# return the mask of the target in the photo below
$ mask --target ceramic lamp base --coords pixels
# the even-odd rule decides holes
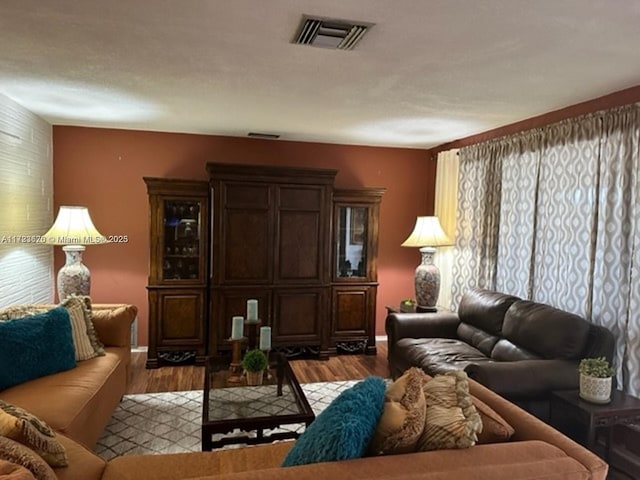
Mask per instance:
[[[83,245],[68,245],[63,247],[66,257],[66,263],[59,271],[57,277],[57,287],[59,300],[62,301],[72,294],[88,296],[90,293],[90,274],[89,270],[82,262],[82,254],[85,249]]]
[[[422,308],[426,311],[435,310],[439,294],[440,286],[440,271],[434,263],[434,257],[436,249],[432,247],[422,247],[420,250],[422,257],[422,263],[415,269],[415,293],[418,308]]]

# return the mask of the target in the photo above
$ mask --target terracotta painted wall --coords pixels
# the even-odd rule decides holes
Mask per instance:
[[[170,177],[206,180],[205,163],[216,162],[314,167],[337,169],[336,186],[343,187],[369,186],[387,188],[381,207],[379,256],[378,263],[379,283],[376,333],[384,334],[385,305],[398,303],[400,299],[413,296],[413,272],[420,259],[417,249],[399,247],[410,232],[418,215],[432,214],[436,163],[427,159],[426,150],[365,147],[213,136],[57,126],[53,128],[54,200],[56,214],[59,205],[74,204],[87,206],[98,229],[105,235],[128,235],[128,243],[88,247],[84,255],[84,262],[92,272],[92,299],[99,303],[132,303],[139,307],[139,344],[147,345],[147,295],[149,236],[148,201],[143,176]],[[56,247],[55,258],[56,273],[64,261],[62,250]]]

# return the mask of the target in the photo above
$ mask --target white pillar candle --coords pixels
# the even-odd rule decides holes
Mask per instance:
[[[247,320],[250,321],[254,321],[258,320],[258,301],[255,299],[251,299],[247,300]]]
[[[260,350],[271,350],[271,327],[264,326],[260,328],[260,332],[259,345]]]
[[[232,316],[232,330],[231,339],[239,339],[243,337],[244,317],[240,316]]]

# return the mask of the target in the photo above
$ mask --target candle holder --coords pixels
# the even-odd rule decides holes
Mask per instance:
[[[258,328],[261,324],[261,319],[256,320],[245,320],[244,324],[246,328],[247,332],[248,340],[248,349],[252,349],[256,348],[257,342],[256,344]]]
[[[242,380],[242,370],[241,366],[242,356],[242,344],[247,341],[247,337],[241,337],[236,339],[232,338],[227,339],[226,341],[231,343],[232,348],[232,352],[231,361],[229,369],[231,373],[226,382],[233,383],[240,383]]]

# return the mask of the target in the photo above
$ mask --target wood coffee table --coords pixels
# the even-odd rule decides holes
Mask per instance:
[[[230,358],[224,357],[210,357],[206,360],[202,428],[202,450],[207,451],[230,444],[239,443],[251,444],[266,443],[282,439],[297,438],[299,434],[292,432],[272,433],[266,436],[263,430],[291,424],[304,424],[309,427],[315,416],[286,358],[280,354],[275,354],[270,359],[269,378],[265,379],[262,386],[247,386],[244,377],[240,383],[232,383],[228,381],[231,374],[229,367]],[[237,429],[246,432],[256,431],[256,436],[228,436],[214,441],[212,435],[232,432]]]

